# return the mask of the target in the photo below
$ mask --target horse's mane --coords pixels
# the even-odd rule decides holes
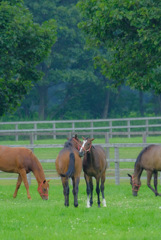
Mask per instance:
[[[136,160],[135,165],[135,167],[137,163],[138,164],[139,163],[141,159],[143,154],[149,150],[149,148],[150,148],[155,145],[152,144],[148,146],[143,149],[138,156]]]
[[[64,148],[69,148],[73,146],[72,142],[72,138],[70,139],[66,142],[65,141]]]

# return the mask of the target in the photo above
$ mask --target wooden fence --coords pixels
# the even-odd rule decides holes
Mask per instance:
[[[41,132],[47,132],[52,133],[54,138],[64,132],[90,132],[92,134],[98,131],[108,132],[110,137],[117,135],[121,135],[126,134],[128,137],[142,133],[146,133],[146,135],[150,135],[156,133],[160,134],[161,124],[161,117],[151,117],[145,118],[135,118],[113,119],[81,120],[52,121],[31,121],[25,122],[27,121],[21,122],[0,122],[0,135],[8,133],[9,135],[17,133],[15,136],[18,141],[18,133],[31,133],[31,132],[35,134],[35,139],[37,138],[37,134]]]
[[[18,141],[20,136],[28,136],[30,140],[30,144],[22,146],[29,148],[33,151],[37,148],[61,148],[64,146],[61,144],[34,144],[34,141],[40,136],[51,136],[55,139],[61,136],[66,137],[70,137],[76,133],[80,136],[89,136],[93,137],[104,136],[105,140],[105,144],[100,144],[106,151],[108,166],[112,162],[114,162],[114,177],[109,177],[109,173],[107,169],[107,178],[115,179],[115,184],[120,184],[120,179],[124,179],[127,177],[120,177],[120,162],[135,162],[136,159],[120,159],[120,148],[141,148],[146,146],[150,144],[146,144],[147,136],[152,135],[161,135],[161,117],[151,117],[149,118],[137,118],[115,119],[86,120],[79,120],[57,121],[41,121],[19,122],[0,122],[0,134],[1,138],[4,136],[14,136],[15,140]],[[119,144],[110,144],[108,139],[114,136],[126,136],[129,138],[132,136],[142,136],[142,143],[136,144],[133,143],[129,144],[125,143]],[[54,163],[55,159],[41,159],[40,161],[43,163]],[[114,153],[113,159],[110,155],[110,149],[113,149]],[[28,175],[28,180],[30,184],[31,181],[31,175]],[[13,147],[23,145],[10,145]]]
[[[143,143],[137,144],[132,143],[114,144],[104,143],[106,144],[100,144],[102,147],[106,149],[107,156],[107,160],[108,164],[114,161],[115,167],[114,166],[115,176],[113,177],[111,177],[111,179],[115,179],[115,184],[119,185],[120,183],[120,179],[125,179],[128,177],[120,177],[120,163],[123,162],[135,162],[136,160],[137,159],[133,159],[127,158],[129,159],[124,159],[120,158],[119,153],[120,149],[123,148],[141,148],[146,146],[150,144]],[[23,145],[23,146],[24,147],[31,149],[33,151],[37,148],[60,148],[60,150],[63,146],[63,144],[30,144],[28,145]],[[44,159],[39,161],[42,163],[45,163],[50,162],[54,163],[55,161],[55,159]],[[114,158],[111,158],[109,154],[110,148],[113,148],[114,150]],[[31,174],[28,174],[28,181],[30,185],[31,183]],[[22,147],[22,146],[22,145],[9,145],[7,146],[14,147]],[[107,172],[107,179],[109,178],[108,175],[108,169]],[[4,179],[2,178],[0,178],[0,179]],[[94,143],[93,145],[95,145]],[[51,180],[51,177],[50,178]]]

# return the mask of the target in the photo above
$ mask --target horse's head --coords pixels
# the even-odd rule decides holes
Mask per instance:
[[[89,152],[91,148],[92,144],[92,140],[93,142],[94,138],[87,138],[81,137],[83,138],[83,142],[81,147],[79,151],[79,155],[86,153],[84,152]]]
[[[73,136],[71,140],[72,142],[72,143],[77,150],[79,151],[82,145],[82,143],[77,136],[77,134],[75,134],[74,138]]]
[[[130,178],[130,183],[132,186],[132,192],[133,196],[137,196],[137,194],[141,185],[141,184],[140,180],[139,183],[136,177],[133,176],[135,175],[132,175],[128,174],[128,175]]]
[[[49,186],[49,182],[50,180],[47,181],[45,180],[41,182],[38,188],[38,191],[40,195],[43,200],[48,200],[48,194]]]

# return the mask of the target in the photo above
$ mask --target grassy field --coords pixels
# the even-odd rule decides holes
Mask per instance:
[[[131,191],[130,185],[126,183],[116,186],[112,181],[106,182],[105,188],[105,192],[107,204],[107,208],[97,208],[97,198],[94,190],[94,203],[92,208],[88,209],[86,207],[86,193],[84,180],[81,180],[79,187],[79,197],[78,195],[79,205],[77,209],[73,205],[73,198],[71,186],[70,187],[70,205],[67,209],[64,205],[64,201],[63,192],[60,180],[52,180],[50,184],[49,201],[43,201],[38,194],[37,189],[37,184],[34,182],[30,187],[30,191],[32,200],[28,200],[24,186],[22,184],[16,199],[11,198],[15,187],[15,182],[8,182],[0,183],[0,238],[4,240],[14,240],[18,239],[23,240],[42,239],[67,240],[65,239],[71,240],[75,239],[80,240],[84,239],[111,240],[156,240],[160,239],[161,200],[161,198],[155,196],[147,187],[144,182],[140,189],[138,197],[133,197]]]
[[[79,204],[78,208],[73,207],[73,198],[71,184],[70,187],[70,205],[67,209],[64,205],[64,199],[62,186],[60,180],[51,180],[50,184],[49,201],[43,201],[40,197],[37,191],[37,183],[33,179],[30,189],[32,200],[28,200],[25,188],[23,183],[15,200],[12,196],[15,188],[16,180],[0,180],[0,239],[5,240],[33,240],[49,239],[60,240],[72,240],[74,239],[79,240],[86,239],[91,240],[95,239],[100,240],[150,240],[160,239],[161,200],[161,197],[155,197],[151,190],[146,186],[145,180],[142,180],[142,184],[137,197],[133,197],[131,187],[128,180],[122,180],[119,185],[115,185],[114,180],[107,180],[105,186],[105,193],[107,204],[107,208],[97,208],[97,199],[95,190],[94,192],[94,203],[92,208],[86,209],[86,188],[84,179],[81,179],[78,198]],[[40,159],[55,158],[61,149],[35,149],[34,154]],[[135,158],[141,149],[122,149],[119,156],[126,158]],[[113,138],[109,141],[119,143],[126,142],[137,143],[142,142],[140,138]],[[120,163],[120,167],[125,169],[126,177],[128,171],[133,169],[134,163]],[[67,140],[55,140],[40,140],[34,143],[40,144],[43,143],[58,143],[62,144]],[[160,143],[160,137],[151,138],[147,138],[147,142],[152,143]],[[0,141],[0,145],[12,144],[16,144],[16,142]],[[114,168],[114,164],[112,162],[108,171],[109,176]],[[97,139],[94,143],[104,143],[104,139]],[[29,141],[19,141],[18,144],[29,144]],[[54,164],[50,162],[50,168],[54,168]],[[44,163],[43,167],[46,167]]]

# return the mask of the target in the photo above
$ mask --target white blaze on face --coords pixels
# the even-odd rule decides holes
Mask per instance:
[[[88,140],[83,140],[83,143],[79,152],[81,152],[85,145],[87,141]]]

